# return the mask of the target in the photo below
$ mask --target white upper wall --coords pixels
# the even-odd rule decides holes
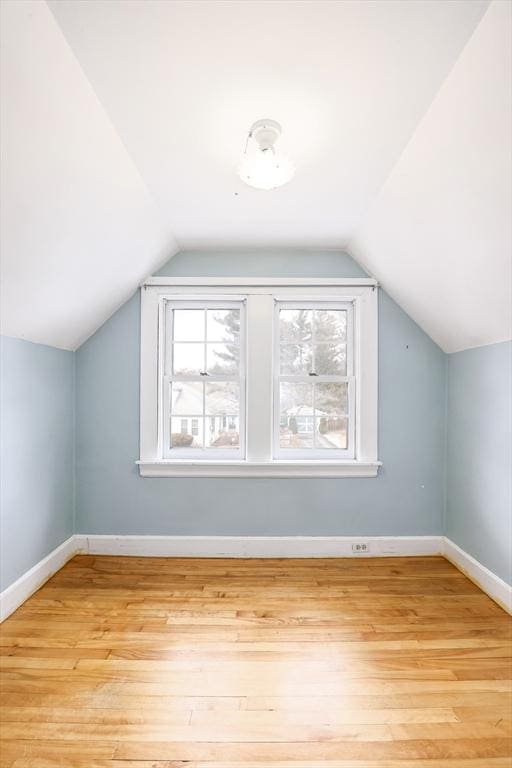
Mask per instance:
[[[1,139],[2,173],[1,177],[2,333],[68,349],[76,348],[133,292],[135,285],[176,247],[141,178],[45,3],[42,2],[1,2]]]
[[[375,274],[396,300],[445,351],[450,352],[510,339],[512,322],[512,248],[511,227],[512,205],[512,160],[511,147],[512,125],[512,4],[500,0],[491,6],[448,77],[381,191],[368,216],[351,243],[350,250],[363,265]]]
[[[444,272],[430,261],[439,283],[450,285],[451,299],[443,302],[429,289],[409,303],[425,261],[422,253],[408,249],[409,269],[402,269],[401,241],[409,230],[395,211],[393,231],[378,233],[379,210],[396,166],[413,148],[433,100],[461,66],[471,87],[453,110],[443,110],[435,120],[434,133],[448,142],[455,129],[459,148],[461,113],[489,91],[485,76],[465,64],[464,45],[483,45],[473,34],[488,7],[487,0],[295,2],[238,0],[230,2],[155,2],[151,0],[50,0],[53,18],[45,2],[4,2],[4,124],[4,296],[3,333],[73,348],[101,324],[137,284],[179,246],[183,248],[252,246],[342,248],[352,241],[352,250],[419,323],[446,349],[451,347],[441,329],[453,322],[446,306],[458,300],[451,273],[459,270],[452,242],[444,248],[445,216],[431,216],[430,231],[435,232]],[[251,190],[235,174],[250,123],[259,117],[275,118],[283,124],[283,146],[296,162],[297,174],[289,185],[270,193]],[[483,203],[470,209],[465,227],[475,226],[474,208],[504,212],[503,184],[498,175],[482,186],[478,172],[467,182],[462,165],[458,172],[467,197]],[[476,307],[461,310],[458,348],[475,343],[471,324],[478,313],[487,320],[488,286]],[[409,218],[420,218],[425,177],[414,173],[404,201],[396,201]],[[495,218],[477,229],[494,274],[500,271]],[[481,129],[465,150],[472,164],[476,143],[495,130],[496,104],[479,116]],[[489,64],[493,80],[507,84],[498,53]],[[457,241],[466,247],[465,230]]]

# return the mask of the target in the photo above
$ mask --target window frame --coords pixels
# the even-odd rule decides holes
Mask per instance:
[[[380,463],[377,454],[377,373],[378,365],[377,342],[377,282],[369,278],[333,279],[303,278],[188,278],[159,277],[148,279],[141,287],[140,425],[140,457],[137,463],[142,476],[229,477],[376,477]],[[245,459],[226,459],[200,460],[194,448],[194,456],[177,459],[163,458],[160,373],[161,347],[164,340],[164,324],[163,303],[171,297],[178,300],[203,301],[246,299],[245,322],[248,341],[245,354],[247,411],[246,416]],[[322,302],[326,300],[352,303],[354,336],[353,352],[355,383],[354,458],[342,459],[322,456],[314,459],[301,459],[274,457],[273,448],[274,351],[275,327],[275,300]]]
[[[307,297],[290,300],[274,296],[273,345],[274,352],[272,369],[273,385],[273,420],[272,455],[274,460],[286,459],[290,460],[319,461],[327,459],[341,460],[355,459],[355,387],[354,362],[354,307],[353,302],[344,301],[339,298],[325,298],[313,300]],[[347,420],[348,438],[348,449],[319,449],[315,448],[299,449],[284,449],[280,447],[280,386],[281,382],[314,383],[348,383],[348,401],[349,411]],[[281,351],[279,314],[281,309],[334,309],[347,311],[347,339],[346,343],[347,371],[345,376],[337,375],[315,374],[313,382],[307,374],[280,374],[280,355]],[[315,433],[315,427],[313,422],[313,436]]]
[[[244,460],[246,453],[245,429],[246,421],[246,352],[245,297],[221,296],[194,298],[170,295],[162,299],[163,307],[160,311],[162,316],[163,330],[158,352],[159,364],[159,384],[158,409],[161,414],[159,429],[161,433],[162,459],[175,461],[184,459],[209,461],[224,460]],[[206,384],[214,382],[239,382],[239,446],[231,448],[170,448],[171,418],[170,400],[169,396],[170,388],[175,381]],[[209,374],[207,378],[201,375],[185,374],[172,374],[173,346],[171,312],[175,309],[228,309],[230,308],[240,309],[239,366],[238,375],[217,374]],[[205,438],[207,417],[205,407],[205,389],[203,395],[203,415],[189,414],[177,414],[174,418],[203,419],[203,442]],[[207,339],[205,335],[205,340],[191,343],[204,344],[206,353]]]

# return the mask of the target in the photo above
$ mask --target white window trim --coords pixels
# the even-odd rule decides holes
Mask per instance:
[[[161,277],[148,279],[141,291],[140,447],[139,467],[141,476],[223,477],[375,477],[380,465],[377,456],[377,282],[371,279],[259,278],[175,278]],[[240,294],[247,296],[246,323],[250,342],[247,346],[247,381],[246,460],[223,460],[163,459],[162,438],[159,381],[159,347],[163,342],[163,302],[168,298],[216,300],[220,293],[223,298],[241,299]],[[271,338],[275,297],[288,301],[302,299],[322,301],[326,298],[353,303],[355,340],[354,349],[355,400],[357,404],[355,430],[355,459],[331,460],[314,459],[308,460],[271,459],[271,438],[273,427],[273,376],[267,376],[272,365],[273,345],[267,342]],[[257,400],[257,409],[249,406]]]

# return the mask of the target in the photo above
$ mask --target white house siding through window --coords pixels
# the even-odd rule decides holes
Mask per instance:
[[[223,447],[239,446],[239,401],[237,385],[230,382],[197,383],[180,381],[172,384],[171,395],[171,413],[174,414],[171,419],[171,446],[184,448]],[[203,399],[206,399],[206,413],[203,417]],[[202,393],[205,386],[206,392]]]

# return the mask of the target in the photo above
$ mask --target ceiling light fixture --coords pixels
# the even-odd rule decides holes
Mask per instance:
[[[250,186],[257,189],[270,190],[284,185],[293,177],[295,169],[291,161],[284,155],[275,149],[275,145],[281,134],[281,126],[274,120],[263,119],[255,122],[250,129],[247,139],[243,157],[238,172],[241,179]]]

